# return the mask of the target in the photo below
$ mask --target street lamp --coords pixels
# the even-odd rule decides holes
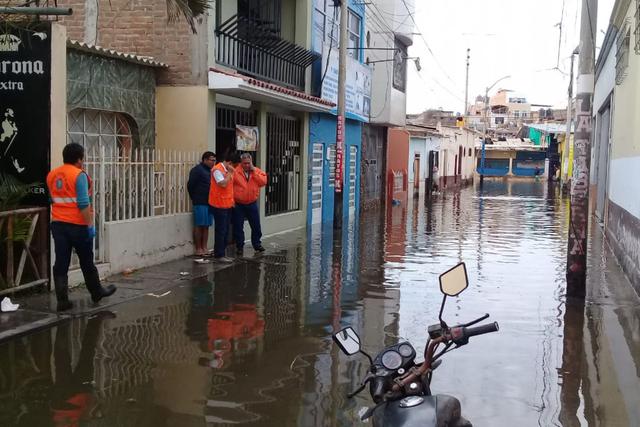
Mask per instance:
[[[484,129],[484,136],[482,142],[481,158],[480,177],[480,181],[481,185],[483,184],[485,165],[485,157],[486,159],[485,151],[485,147],[488,134],[488,111],[489,105],[488,94],[490,90],[500,82],[511,77],[509,74],[495,81],[492,85],[487,87],[485,91],[484,108],[484,120],[485,124]]]

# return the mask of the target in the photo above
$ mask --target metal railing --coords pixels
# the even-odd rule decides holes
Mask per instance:
[[[101,244],[104,240],[106,229],[105,224],[110,222],[135,220],[157,216],[187,213],[191,211],[191,204],[187,189],[187,183],[190,170],[200,161],[200,154],[193,152],[168,151],[153,149],[142,149],[124,150],[101,146],[87,150],[85,168],[92,180],[96,229],[95,250],[96,262],[106,262],[105,245]]]
[[[216,60],[219,64],[230,67],[250,76],[283,85],[294,89],[303,91],[305,87],[305,69],[320,57],[316,53],[312,52],[283,39],[272,31],[249,18],[234,15],[215,29],[217,39]]]
[[[49,279],[48,244],[48,210],[43,207],[34,207],[0,212],[0,260],[2,260],[0,267],[0,295],[17,291],[48,283]]]

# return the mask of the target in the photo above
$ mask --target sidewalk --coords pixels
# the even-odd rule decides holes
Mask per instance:
[[[54,292],[43,292],[22,297],[11,297],[13,302],[20,304],[20,310],[10,313],[0,313],[0,342],[35,332],[44,328],[51,327],[76,317],[87,316],[104,310],[119,304],[130,301],[148,294],[159,296],[184,282],[204,277],[211,273],[233,266],[236,263],[220,264],[213,261],[207,264],[199,264],[194,262],[192,258],[185,258],[178,260],[142,269],[126,275],[122,274],[113,276],[103,280],[103,284],[115,284],[119,290],[112,296],[104,299],[98,305],[94,305],[84,285],[79,286],[71,289],[69,296],[74,305],[72,309],[59,314],[56,310],[56,300]]]

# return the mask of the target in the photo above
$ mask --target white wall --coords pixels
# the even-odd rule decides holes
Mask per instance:
[[[188,255],[193,252],[192,239],[192,213],[161,216],[128,221],[106,223],[106,236],[107,252],[110,265],[110,274],[116,274],[129,268],[136,269],[174,260]]]
[[[372,64],[371,123],[389,126],[396,126],[403,127],[406,123],[406,93],[393,88],[393,61]],[[366,7],[365,24],[365,47],[374,48],[395,48],[394,35],[389,33],[389,28],[402,37],[404,41],[412,40],[413,26],[411,19],[397,20],[389,20],[387,16],[407,16],[407,10],[402,2],[394,0],[372,0],[376,7]],[[364,50],[364,59],[369,58],[370,61],[391,60],[394,56],[392,50]],[[414,12],[414,0],[406,0],[407,6]],[[415,65],[412,60],[407,60],[407,69]],[[370,39],[370,44],[366,45],[367,33]]]

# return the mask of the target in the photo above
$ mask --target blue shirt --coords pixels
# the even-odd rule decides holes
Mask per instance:
[[[77,204],[78,208],[82,210],[90,205],[91,201],[89,195],[89,183],[87,174],[83,172],[78,175],[76,182],[76,196]]]

